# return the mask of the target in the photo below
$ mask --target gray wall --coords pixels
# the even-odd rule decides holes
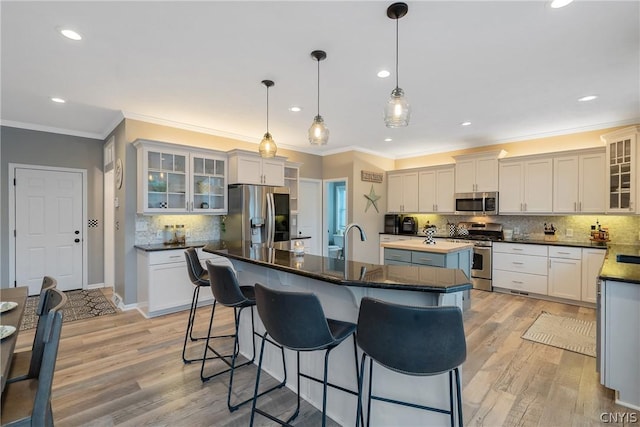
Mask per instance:
[[[87,229],[86,241],[88,256],[88,284],[102,283],[104,279],[104,268],[103,168],[103,140],[94,139],[1,126],[0,131],[0,234],[1,238],[0,279],[1,286],[5,287],[9,285],[9,272],[8,257],[9,253],[8,204],[9,185],[8,176],[8,163],[14,163],[82,169],[87,169],[87,219],[98,219],[98,226]]]

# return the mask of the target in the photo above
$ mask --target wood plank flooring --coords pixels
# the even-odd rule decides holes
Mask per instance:
[[[64,324],[54,380],[52,404],[56,426],[247,426],[250,414],[249,404],[230,414],[226,405],[227,373],[202,384],[199,378],[200,363],[183,364],[180,356],[188,311],[147,320],[135,310],[122,313]],[[524,340],[520,337],[542,311],[589,320],[596,318],[593,309],[509,295],[473,290],[472,307],[464,314],[468,356],[462,370],[464,420],[466,426],[602,426],[601,414],[634,412],[614,403],[613,392],[601,386],[595,368],[595,358]],[[261,398],[260,405],[277,414],[286,416],[295,404],[293,393],[285,388]],[[239,369],[235,377],[238,387],[238,399],[249,397],[253,391],[255,366]],[[303,402],[300,415],[294,424],[301,426],[320,426],[320,412]],[[217,333],[232,330],[233,311],[220,309],[216,316]],[[22,331],[18,340],[17,349],[30,348],[34,331]],[[208,320],[209,308],[198,310],[197,330],[204,333]],[[202,343],[190,344],[193,356],[198,356]],[[263,417],[258,417],[256,425],[274,425]],[[614,425],[640,425],[626,422]]]

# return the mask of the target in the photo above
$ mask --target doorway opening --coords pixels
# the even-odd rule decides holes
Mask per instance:
[[[325,180],[324,215],[326,235],[324,240],[323,251],[324,255],[333,258],[339,258],[344,244],[344,230],[347,224],[348,216],[348,182],[347,178],[339,178],[337,179]]]

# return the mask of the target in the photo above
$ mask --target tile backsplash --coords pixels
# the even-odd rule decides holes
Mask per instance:
[[[186,242],[195,241],[220,240],[220,228],[222,217],[215,215],[159,215],[151,216],[138,214],[136,217],[136,225],[135,244],[139,245],[143,245],[151,243],[163,243],[162,233],[165,225],[173,225],[184,224],[186,233]]]
[[[611,243],[624,244],[639,244],[640,215],[617,216],[613,215],[578,215],[556,216],[510,216],[505,215],[495,216],[471,216],[415,214],[419,225],[419,231],[428,222],[436,225],[439,233],[447,233],[446,225],[447,221],[457,223],[462,221],[493,222],[502,224],[504,229],[519,229],[521,234],[527,235],[530,239],[542,240],[544,235],[543,231],[544,223],[551,224],[558,230],[557,234],[560,241],[589,241],[591,225],[595,225],[597,220],[602,227],[608,227]],[[572,231],[573,236],[567,236],[567,230]]]

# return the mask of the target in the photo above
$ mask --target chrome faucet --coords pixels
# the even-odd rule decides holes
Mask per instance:
[[[355,223],[349,223],[345,228],[343,235],[344,235],[343,242],[342,254],[342,258],[346,261],[348,252],[348,233],[352,228],[356,228],[360,231],[360,235],[361,241],[366,241],[366,235],[364,231],[361,226]]]

